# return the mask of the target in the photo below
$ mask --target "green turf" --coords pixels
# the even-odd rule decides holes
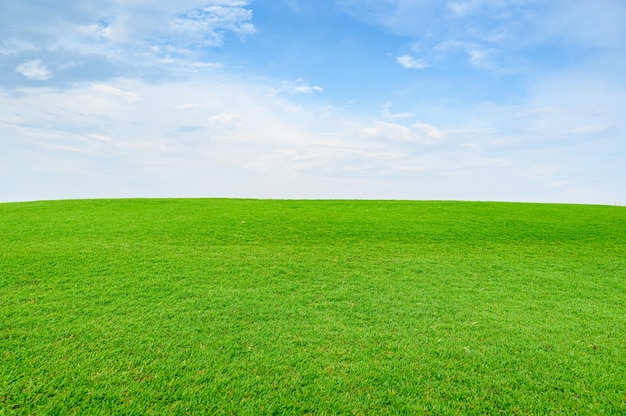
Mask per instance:
[[[0,204],[0,414],[251,414],[501,414],[626,415],[626,208],[605,206],[438,202],[198,200],[61,201]]]

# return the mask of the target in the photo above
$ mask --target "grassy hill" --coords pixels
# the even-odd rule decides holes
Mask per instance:
[[[171,200],[88,200],[0,204],[0,414],[501,414],[626,414],[626,211],[624,207],[498,203],[355,201]]]

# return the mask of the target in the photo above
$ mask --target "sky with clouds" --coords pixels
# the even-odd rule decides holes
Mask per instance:
[[[626,3],[622,0],[181,0],[63,0],[0,0],[0,201],[79,198],[137,197],[211,197],[483,200],[626,204]]]

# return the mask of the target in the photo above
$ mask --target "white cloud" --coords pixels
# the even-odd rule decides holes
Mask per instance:
[[[254,68],[232,70],[242,56],[240,47],[213,54],[206,50],[255,33],[249,1],[187,0],[176,1],[106,0],[86,9],[79,0],[63,2],[8,2],[0,21],[0,52],[7,81],[0,90],[0,138],[0,168],[4,177],[23,177],[19,190],[0,189],[0,199],[14,195],[51,196],[207,196],[471,198],[603,202],[609,192],[624,189],[624,126],[626,102],[622,70],[625,6],[618,0],[600,0],[601,6],[580,1],[475,0],[442,2],[434,0],[340,0],[350,14],[405,38],[396,37],[389,50],[408,50],[392,55],[404,69],[447,66],[444,71],[402,72],[392,84],[385,84],[389,74],[377,70],[369,82],[380,82],[367,99],[333,95],[339,87],[311,70],[288,75],[292,81],[254,76]],[[556,69],[525,66],[534,52],[562,66]],[[485,70],[509,64],[515,80],[509,83],[508,72],[468,72],[465,63]],[[554,44],[573,46],[564,52],[576,63],[552,54]],[[594,50],[594,60],[578,59],[580,51]],[[32,89],[33,80],[50,81]],[[25,28],[9,35],[7,27]],[[261,58],[251,53],[248,63]],[[55,28],[44,22],[63,22]]]
[[[432,125],[425,123],[415,123],[410,127],[415,131],[422,133],[419,135],[424,135],[430,139],[439,139],[443,138],[443,133],[438,129]]]
[[[392,113],[391,111],[392,103],[386,103],[383,107],[382,116],[388,119],[406,119],[415,117],[415,114],[409,113],[403,112],[405,113]]]
[[[225,33],[230,32],[243,36],[254,33],[255,29],[251,21],[253,13],[245,7],[251,2],[247,1],[218,1],[183,0],[175,2],[154,2],[134,4],[114,4],[110,6],[109,16],[99,16],[106,19],[107,38],[112,41],[120,43],[135,44],[138,40],[151,42],[158,41],[168,44],[174,43],[200,46],[203,45],[218,46],[222,44]]]
[[[242,39],[256,32],[252,19],[252,11],[248,6],[251,1],[202,0],[156,1],[152,2],[134,1],[102,0],[95,7],[85,7],[80,0],[70,0],[59,5],[45,2],[31,2],[27,4],[9,3],[0,18],[0,38],[8,39],[0,44],[0,54],[23,50],[34,47],[38,50],[56,54],[69,52],[103,56],[116,62],[129,62],[134,65],[148,63],[148,59],[174,57],[179,54],[193,54],[202,48],[221,46],[230,34]],[[18,32],[5,29],[12,27],[22,28]],[[141,56],[141,63],[135,60]]]
[[[455,18],[463,18],[480,13],[490,17],[507,17],[516,13],[525,8],[531,7],[539,3],[539,0],[457,0],[446,2],[445,7]]]
[[[440,45],[463,45],[468,63],[477,68],[509,73],[524,73],[530,66],[551,63],[564,66],[572,66],[585,61],[593,50],[596,54],[608,54],[624,57],[623,40],[626,36],[626,4],[619,0],[602,0],[592,3],[582,0],[557,0],[549,2],[537,0],[457,0],[453,1],[421,0],[378,1],[372,0],[336,0],[345,12],[362,21],[381,27],[386,31],[413,39],[421,45],[420,53],[425,61],[416,60],[410,55],[399,56],[398,62],[406,68],[423,68],[424,61],[433,66],[453,65],[458,48],[441,48]],[[569,58],[565,59],[561,56],[549,56],[550,50],[560,50],[568,54]],[[624,59],[616,59],[615,65],[622,63]]]
[[[489,70],[494,70],[498,67],[494,64],[493,51],[488,49],[477,42],[473,41],[461,41],[455,40],[453,41],[445,41],[433,46],[433,51],[443,58],[461,53],[461,54],[474,68]]]
[[[252,11],[243,7],[248,2],[230,2],[229,4],[213,5],[194,9],[188,12],[181,14],[170,20],[169,24],[173,34],[180,37],[179,42],[184,39],[187,42],[199,42],[211,46],[220,46],[223,42],[223,32],[228,31],[236,34],[242,37],[255,33],[256,29],[252,23]]]
[[[224,64],[217,62],[193,62],[190,67],[197,68],[222,68]]]
[[[379,139],[403,142],[415,141],[415,138],[411,130],[407,127],[399,124],[380,121],[376,121],[372,127],[367,127],[362,130],[364,136],[375,139]]]
[[[286,81],[283,84],[282,90],[290,94],[308,94],[319,93],[323,92],[323,88],[319,86],[306,84],[303,79],[298,79],[294,82]]]
[[[537,18],[540,28],[539,35],[587,48],[592,47],[600,51],[617,52],[623,56],[623,40],[626,35],[626,26],[624,22],[626,18],[626,3],[620,0],[599,0],[592,2],[581,0],[572,1],[560,0],[549,10],[552,12]]]
[[[311,12],[312,10],[312,6],[308,0],[285,0],[285,2],[290,9],[295,13],[300,14],[306,14]]]
[[[623,111],[625,97],[613,90],[613,100],[606,101],[605,91],[590,86],[573,93],[565,89],[570,82],[551,82],[552,90],[539,91],[532,105],[504,108],[494,105],[449,112],[462,128],[423,122],[405,124],[378,120],[365,122],[347,113],[298,104],[296,96],[276,95],[268,86],[272,82],[199,73],[192,79],[153,84],[124,79],[106,83],[77,85],[65,92],[51,89],[25,89],[10,99],[0,91],[0,136],[13,138],[0,142],[3,169],[9,172],[29,172],[22,179],[22,191],[3,189],[0,199],[24,199],[52,197],[125,196],[212,196],[477,199],[573,201],[603,201],[602,193],[586,182],[584,170],[576,172],[579,166],[596,166],[583,159],[597,150],[576,154],[575,146],[595,146],[589,137],[609,132],[616,141],[615,126],[607,122],[620,114],[607,115],[606,111]],[[622,155],[614,145],[596,168],[609,172]],[[480,114],[480,122],[472,121],[472,115]],[[562,140],[576,138],[572,143]]]
[[[470,1],[460,2],[461,1],[447,2],[446,7],[453,15],[458,16],[463,16],[468,14],[474,11],[480,3],[479,1],[475,0]]]
[[[435,175],[474,169],[494,163],[477,151],[470,155],[453,141],[447,141],[443,131],[428,123],[398,124],[381,121],[357,122],[348,115],[312,106],[302,107],[290,98],[272,93],[265,83],[256,84],[244,79],[213,78],[207,75],[198,75],[196,79],[166,84],[148,84],[133,80],[119,80],[105,84],[83,85],[64,92],[49,89],[23,90],[20,98],[9,101],[0,98],[0,110],[7,122],[0,125],[0,133],[26,149],[34,158],[22,160],[23,168],[33,172],[45,172],[49,178],[37,177],[37,183],[48,183],[48,189],[54,189],[60,174],[66,180],[84,181],[83,185],[71,188],[73,193],[61,196],[83,197],[94,189],[90,183],[99,177],[98,195],[191,195],[210,196],[229,185],[233,196],[287,197],[342,196],[367,197],[373,190],[358,184],[366,177],[371,182],[384,177],[404,177],[415,173]],[[41,187],[25,187],[42,198]],[[138,193],[137,182],[141,178],[142,190]],[[284,183],[287,179],[295,181],[290,185]],[[19,119],[20,124],[8,122]]]
[[[126,102],[132,104],[143,99],[137,94],[131,91],[126,90],[109,85],[103,84],[94,84],[90,87],[94,92],[101,93],[114,97],[118,97],[123,99]]]
[[[38,49],[37,45],[33,42],[27,40],[19,39],[12,37],[8,37],[8,38],[0,42],[0,54],[5,55],[12,55],[16,54],[20,52],[31,51],[35,51]]]
[[[192,111],[196,111],[202,108],[202,104],[192,103],[189,103],[185,104],[181,104],[173,106],[175,109],[183,111],[187,111],[191,110]]]
[[[41,59],[38,59],[26,62],[19,65],[15,68],[15,71],[32,80],[45,81],[51,78],[52,74],[44,64],[43,66]]]
[[[208,118],[209,123],[220,128],[231,129],[240,127],[244,125],[244,119],[240,115],[231,113],[221,113],[212,116]]]
[[[478,68],[483,68],[488,69],[493,67],[489,54],[483,50],[472,49],[467,51],[469,58],[469,62],[474,66]]]
[[[422,60],[416,59],[409,55],[404,55],[397,58],[397,62],[406,69],[424,69],[430,66]]]
[[[80,25],[77,27],[77,31],[89,37],[92,37],[99,40],[110,39],[112,38],[112,28],[108,25],[103,22],[87,25]]]
[[[299,85],[301,86],[295,86],[291,87],[291,91],[298,93],[310,94],[316,92],[322,92],[323,90],[321,87],[317,86]]]
[[[388,140],[394,142],[411,142],[416,143],[429,144],[436,140],[440,139],[444,136],[441,131],[432,125],[425,123],[415,123],[409,126],[377,120],[373,126],[369,126],[362,129],[363,134],[367,137],[377,139]]]

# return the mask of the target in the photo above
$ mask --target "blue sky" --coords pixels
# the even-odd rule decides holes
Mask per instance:
[[[20,1],[0,0],[0,201],[119,197],[205,197],[438,199],[626,204],[626,14],[624,0],[553,0],[178,0]]]

